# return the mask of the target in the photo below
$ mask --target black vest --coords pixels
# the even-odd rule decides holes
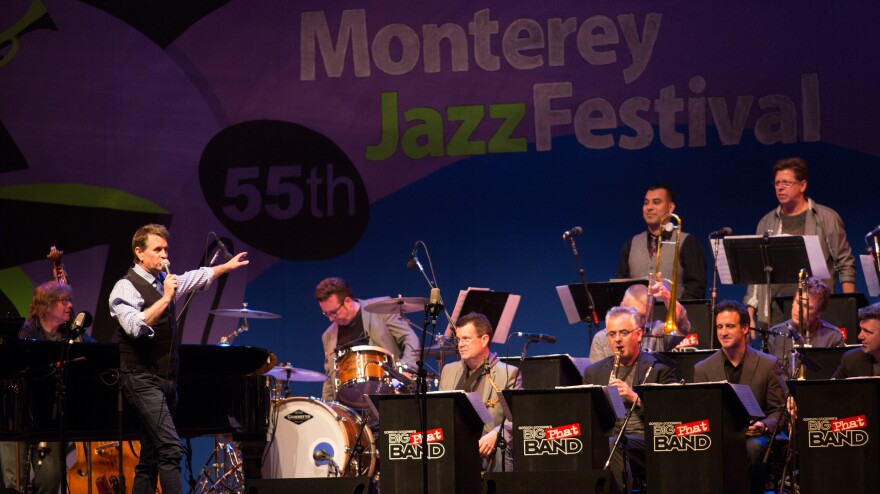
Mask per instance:
[[[119,335],[120,367],[123,372],[151,373],[161,377],[174,378],[178,371],[178,343],[175,338],[168,310],[164,310],[158,321],[151,326],[155,332],[153,338],[149,338],[143,335],[138,338],[131,338],[121,327],[118,329]],[[144,299],[143,311],[160,300],[162,296],[156,287],[148,282],[131,268],[124,279],[128,279]]]

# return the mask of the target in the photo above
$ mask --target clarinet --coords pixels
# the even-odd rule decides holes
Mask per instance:
[[[609,381],[612,380],[617,379],[617,373],[619,368],[621,356],[621,351],[615,352],[612,368],[610,374]]]

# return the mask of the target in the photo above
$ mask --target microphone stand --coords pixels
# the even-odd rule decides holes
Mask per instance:
[[[603,471],[607,471],[610,467],[610,463],[619,444],[623,441],[624,443],[623,451],[624,465],[623,472],[626,477],[626,448],[625,431],[632,414],[639,400],[638,398],[627,411],[617,436],[615,442],[610,451],[610,453],[602,469]],[[646,383],[656,362],[655,360],[649,367],[641,383],[642,386]]]
[[[721,242],[724,238],[715,238],[714,252],[713,257],[713,269],[712,284],[710,302],[710,310],[708,315],[710,334],[714,335],[710,339],[710,349],[715,349],[714,343],[715,343],[717,337],[714,330],[713,331],[715,313],[717,298],[717,277],[718,272],[717,265],[717,258]]]
[[[580,279],[585,291],[587,306],[589,313],[586,320],[591,341],[598,329],[598,318],[595,311],[595,304],[587,283],[585,276],[585,271],[580,260],[579,253],[577,249],[575,240],[573,236],[568,236],[568,240],[570,244],[577,266]]]

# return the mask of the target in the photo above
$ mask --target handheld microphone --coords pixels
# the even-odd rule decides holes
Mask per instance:
[[[234,256],[230,253],[225,244],[216,234],[215,232],[210,232],[210,235],[213,236],[216,241],[217,246],[224,257],[226,261],[231,260]]]
[[[709,236],[710,239],[717,239],[722,238],[733,233],[732,228],[728,227],[724,227],[710,233]]]
[[[167,273],[165,274],[171,276],[170,267],[170,261],[167,259],[162,259],[160,263],[162,267],[162,269]]]
[[[581,235],[583,232],[583,228],[578,226],[574,226],[576,227],[573,227],[569,230],[564,232],[562,236],[563,239],[567,239],[575,237]]]
[[[880,225],[879,225],[873,229],[866,234],[865,237],[866,239],[870,237],[877,236],[880,232]]]
[[[550,343],[555,343],[557,339],[555,336],[545,334],[537,333],[533,333],[515,332],[513,335],[526,338],[537,342]]]
[[[418,240],[414,245],[411,253],[410,258],[406,265],[408,269],[414,269],[417,265],[419,263],[418,259],[416,255],[418,251],[419,245]]]

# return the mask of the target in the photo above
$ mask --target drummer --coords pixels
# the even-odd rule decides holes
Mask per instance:
[[[410,369],[415,369],[419,344],[417,337],[406,321],[399,314],[382,314],[366,312],[362,307],[387,298],[380,298],[364,300],[354,298],[349,284],[343,278],[331,277],[320,281],[315,290],[315,297],[318,302],[322,312],[332,323],[322,335],[322,340],[325,358],[324,366],[328,379],[324,382],[322,396],[325,401],[332,401],[336,399],[336,390],[334,385],[335,373],[334,365],[336,348],[345,348],[357,345],[369,345],[383,348],[392,354],[397,362],[402,362]],[[407,377],[411,377],[410,373],[404,372]]]

